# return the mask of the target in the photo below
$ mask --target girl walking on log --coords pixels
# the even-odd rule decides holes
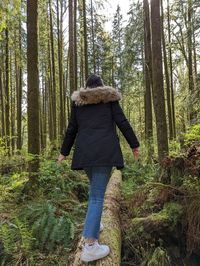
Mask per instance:
[[[110,251],[109,247],[98,243],[100,231],[103,230],[103,226],[100,222],[103,208],[104,196],[109,179],[111,175],[112,168],[122,169],[124,165],[123,157],[118,137],[116,131],[116,124],[121,131],[133,152],[134,157],[137,158],[139,154],[139,142],[130,124],[126,118],[119,104],[122,95],[115,89],[111,87],[105,86],[102,80],[99,76],[93,74],[88,79],[86,83],[86,87],[74,92],[71,97],[73,102],[72,105],[71,116],[58,159],[58,162],[64,161],[69,154],[72,147],[75,141],[75,147],[72,160],[71,169],[76,170],[85,170],[90,182],[89,203],[82,234],[85,239],[85,244],[81,256],[81,260],[85,262],[93,261],[104,257],[108,255]]]

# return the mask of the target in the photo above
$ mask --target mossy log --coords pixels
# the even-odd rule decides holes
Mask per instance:
[[[174,230],[177,224],[181,219],[181,217],[183,213],[183,208],[180,204],[172,202],[168,203],[166,203],[161,211],[157,213],[153,213],[145,217],[137,217],[132,220],[133,229],[136,233],[137,229],[136,231],[137,227],[140,231],[142,227],[144,232],[152,234],[161,235],[165,234]]]
[[[122,176],[121,171],[115,170],[112,175],[108,184],[106,192],[103,212],[102,217],[102,222],[104,225],[104,229],[100,237],[100,243],[109,245],[111,251],[109,255],[103,259],[99,260],[95,263],[89,263],[88,265],[105,266],[119,266],[121,263],[121,238],[120,215],[120,208],[121,192],[120,187],[121,189]],[[82,250],[82,246],[84,245],[84,240],[85,239],[81,238],[78,244],[75,252],[73,262],[69,265],[76,266],[86,265],[88,264],[81,263],[80,259],[80,255]]]

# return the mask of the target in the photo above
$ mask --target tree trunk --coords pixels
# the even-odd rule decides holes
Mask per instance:
[[[172,140],[174,136],[173,135],[173,123],[172,118],[171,101],[171,97],[170,82],[169,75],[168,64],[166,48],[165,38],[164,29],[164,19],[163,4],[163,0],[161,0],[161,4],[162,20],[161,26],[162,30],[162,44],[164,60],[165,77],[166,83],[166,90],[167,102],[168,118],[169,136],[170,140]]]
[[[85,67],[84,65],[85,71],[85,80],[87,80],[88,76],[88,42],[87,37],[88,39],[87,34],[87,27],[86,12],[86,2],[85,0],[81,0],[83,1],[83,12],[84,28],[84,53]]]
[[[96,73],[96,62],[95,51],[95,47],[94,32],[94,22],[93,7],[93,0],[91,0],[91,8],[90,6],[91,14],[91,23],[92,37],[92,41],[93,57],[93,72]]]
[[[192,49],[193,49],[192,44],[192,11],[193,9],[192,4],[192,0],[188,0],[188,27],[187,31],[188,49],[188,66],[189,84],[190,101],[189,105],[190,104],[189,108],[190,110],[190,121],[191,125],[193,122],[194,124],[195,116],[193,108],[192,96],[194,92],[194,88],[193,71],[193,66]]]
[[[21,150],[22,146],[22,131],[21,133],[22,125],[22,48],[21,31],[21,20],[19,20],[19,58],[19,63],[17,71],[17,81],[18,79],[16,91],[17,95],[17,149],[20,150]]]
[[[54,43],[53,28],[52,13],[51,4],[51,0],[49,0],[49,8],[50,26],[50,35],[51,53],[52,71],[52,79],[53,83],[52,90],[52,105],[53,111],[52,115],[53,121],[53,140],[55,141],[57,137],[57,112],[56,95],[56,85],[55,68],[55,62],[54,47]]]
[[[175,139],[176,137],[176,128],[175,111],[174,94],[173,74],[172,54],[171,43],[171,33],[170,16],[170,9],[169,0],[167,0],[167,8],[168,26],[168,40],[169,50],[168,48],[169,53],[169,57],[170,73],[170,79],[171,97],[171,103],[172,111],[173,129],[173,135]]]
[[[64,119],[63,94],[63,49],[63,31],[62,33],[63,27],[62,28],[63,22],[63,4],[61,0],[61,9],[59,13],[59,1],[57,0],[57,30],[58,48],[58,58],[59,76],[59,84],[60,102],[60,118],[59,116],[60,125],[59,123],[60,128],[60,132],[59,130],[60,137],[63,137],[64,131]]]
[[[74,0],[74,24],[73,28],[74,32],[74,87],[76,91],[77,89],[77,82],[78,78],[77,71],[77,21],[76,23],[77,17],[77,0]]]
[[[120,218],[119,214],[120,212],[121,192],[122,176],[121,171],[115,170],[111,177],[109,182],[107,188],[105,196],[104,207],[102,217],[102,221],[104,225],[104,229],[100,237],[100,242],[105,244],[109,246],[111,250],[110,254],[106,257],[102,259],[97,261],[94,265],[99,266],[121,266],[121,233]],[[81,238],[78,244],[74,255],[73,256],[73,261],[69,264],[72,266],[77,266],[84,265],[80,260],[80,256],[83,244],[84,244],[84,238]],[[88,265],[93,265],[92,263]]]
[[[9,66],[10,80],[10,98],[11,102],[10,107],[11,120],[10,118],[11,126],[11,152],[13,156],[15,149],[15,121],[16,117],[15,112],[16,114],[15,109],[16,103],[15,99],[16,95],[15,91],[13,87],[12,77],[14,72],[12,68],[12,62],[13,58],[12,54],[14,54],[10,51],[10,59],[9,63],[10,67]],[[15,37],[16,39],[16,36]]]
[[[10,155],[10,88],[9,71],[9,35],[7,27],[5,30],[6,45],[5,48],[6,57],[5,55],[5,113],[6,131],[6,146],[8,151],[8,155]]]
[[[73,0],[69,0],[69,35],[69,71],[70,89],[70,95],[75,89],[75,73],[74,56],[74,21],[73,16],[74,18],[73,5]]]
[[[32,185],[37,181],[33,177],[32,172],[37,172],[39,167],[39,160],[37,157],[40,152],[40,139],[39,132],[40,134],[39,125],[39,109],[40,111],[39,104],[39,85],[38,62],[38,34],[37,30],[38,24],[38,0],[27,0],[27,59],[28,95],[28,111],[27,109],[28,115],[28,152],[36,156],[34,160],[31,161],[29,165],[30,177],[30,181]]]
[[[152,90],[152,68],[151,47],[151,38],[150,25],[149,8],[149,4],[148,0],[143,0],[144,14],[144,38],[145,58],[145,67],[144,65],[145,73],[145,93],[144,97],[145,111],[145,135],[147,143],[148,149],[148,155],[149,161],[152,157],[153,149],[153,128],[152,107],[152,94],[151,96]]]
[[[4,113],[5,115],[4,108],[4,99],[3,94],[4,96],[3,89],[2,74],[1,67],[0,70],[0,98],[1,102],[0,100],[1,104],[1,126],[2,124],[1,132],[1,136],[2,138],[5,137],[6,132],[5,131],[5,118]]]
[[[164,94],[163,81],[162,57],[161,42],[161,29],[160,6],[160,0],[151,0],[151,18],[152,40],[152,56],[153,78],[153,98],[154,108],[156,121],[157,137],[158,151],[158,155],[159,163],[164,157],[164,156],[168,154],[168,148],[167,129]]]

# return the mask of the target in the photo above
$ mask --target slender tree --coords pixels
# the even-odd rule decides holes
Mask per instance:
[[[55,61],[54,46],[54,42],[53,27],[52,10],[51,4],[51,0],[49,0],[49,9],[50,27],[50,39],[51,57],[52,75],[52,106],[53,110],[52,114],[53,126],[52,132],[53,130],[53,140],[55,141],[57,137],[57,113],[56,88],[56,75],[55,70],[56,72],[55,65]]]
[[[85,81],[88,77],[88,43],[87,28],[86,10],[86,2],[85,0],[81,0],[83,1],[83,12],[84,28],[84,61],[85,77]]]
[[[162,34],[162,43],[163,53],[164,65],[165,73],[166,89],[167,103],[168,119],[169,137],[172,140],[174,136],[173,135],[173,123],[172,116],[171,99],[171,95],[170,82],[168,64],[168,60],[167,56],[166,45],[164,29],[164,17],[163,4],[163,0],[161,0],[161,8],[162,20],[161,24]]]
[[[6,131],[6,144],[8,152],[9,155],[10,153],[10,91],[9,66],[9,32],[7,27],[5,30],[5,39],[6,43],[5,48],[5,113]]]
[[[151,46],[151,36],[150,25],[149,8],[149,4],[148,0],[143,0],[144,16],[144,41],[145,61],[145,68],[144,66],[145,72],[145,93],[144,97],[145,109],[145,136],[147,141],[148,147],[148,154],[149,160],[152,156],[153,150],[152,140],[153,142],[153,128],[152,107],[152,84],[153,86],[152,79],[152,67]]]
[[[170,79],[171,97],[171,104],[172,112],[173,130],[173,135],[175,139],[176,137],[176,129],[175,112],[174,94],[174,90],[173,73],[173,66],[172,59],[171,36],[171,31],[170,14],[170,7],[169,0],[167,0],[167,16],[168,34],[168,51],[169,59]]]
[[[21,150],[22,144],[22,46],[21,27],[21,19],[19,19],[19,57],[19,61],[16,75],[17,83],[16,89],[17,105],[17,149],[20,150]],[[16,64],[17,66],[17,61]]]
[[[74,18],[74,9],[73,0],[69,0],[69,8],[68,6],[69,12],[69,72],[70,90],[70,95],[75,89],[75,73],[74,56]]]
[[[64,135],[63,134],[64,128],[64,115],[63,92],[63,1],[60,2],[61,8],[59,8],[59,0],[57,0],[57,8],[56,6],[57,12],[57,31],[58,49],[58,59],[59,77],[59,84],[60,108],[59,118],[60,124],[60,136]]]
[[[152,56],[153,78],[153,99],[154,107],[156,122],[157,135],[158,153],[158,158],[160,163],[164,156],[168,154],[168,149],[167,126],[166,120],[165,103],[163,83],[163,76],[162,61],[161,38],[161,28],[160,5],[160,0],[151,0],[151,21],[152,43]]]
[[[40,125],[39,116],[39,109],[40,111],[39,102],[39,86],[38,63],[38,34],[37,30],[38,24],[38,0],[27,0],[27,60],[28,94],[28,110],[27,108],[28,114],[28,152],[36,157],[36,159],[32,161],[29,166],[29,169],[31,173],[30,178],[31,184],[34,184],[36,182],[36,178],[32,178],[33,176],[32,172],[37,172],[39,165],[39,161],[37,157],[40,152],[40,136],[39,123]]]
[[[189,87],[190,99],[192,99],[192,95],[194,92],[194,87],[193,70],[193,57],[192,52],[193,48],[192,41],[192,22],[193,4],[192,6],[193,1],[192,0],[188,0],[188,24],[187,31],[188,49],[188,69]],[[190,123],[193,123],[195,118],[194,110],[193,109],[193,104],[191,100],[190,102]]]

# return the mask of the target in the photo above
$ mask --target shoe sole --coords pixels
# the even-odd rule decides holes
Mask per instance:
[[[82,262],[89,262],[101,259],[109,255],[110,251],[110,249],[106,254],[97,258],[89,259],[88,258],[81,255],[81,258],[80,258]]]

